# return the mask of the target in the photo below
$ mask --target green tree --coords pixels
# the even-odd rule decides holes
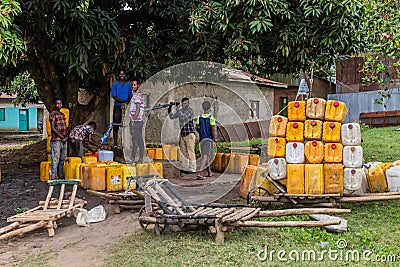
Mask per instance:
[[[26,106],[27,103],[31,103],[35,104],[39,103],[40,100],[34,80],[31,78],[29,73],[26,71],[21,73],[14,77],[13,81],[11,82],[11,86],[3,89],[2,91],[10,95],[17,94],[17,97],[12,101],[14,105],[19,105]]]

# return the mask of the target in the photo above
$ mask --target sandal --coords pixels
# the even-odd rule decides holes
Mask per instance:
[[[211,173],[210,171],[207,176],[208,177],[212,177],[213,175],[212,171]]]
[[[197,180],[205,180],[206,178],[202,175],[197,175]]]

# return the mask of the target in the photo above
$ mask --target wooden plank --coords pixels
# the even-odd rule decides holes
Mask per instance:
[[[71,209],[73,207],[75,198],[76,196],[76,194],[78,186],[76,183],[73,187],[72,194],[70,200],[69,209]]]
[[[278,221],[274,222],[256,221],[243,221],[245,222],[237,221],[230,224],[236,226],[241,227],[263,227],[267,228],[282,227],[320,227],[330,225],[337,225],[341,223],[340,220],[335,220],[331,221],[321,221],[323,222],[317,221]]]
[[[349,209],[344,209],[324,208],[303,208],[299,209],[294,209],[276,210],[272,210],[260,211],[256,217],[275,217],[286,216],[297,215],[318,214],[339,213],[349,213],[352,211]]]
[[[64,195],[65,188],[65,184],[62,184],[60,190],[60,192],[58,202],[57,209],[60,209],[61,207]],[[47,203],[48,205],[50,204],[48,203]]]
[[[215,241],[221,243],[225,242],[224,241],[224,233],[222,229],[222,220],[223,219],[219,218],[215,220],[215,226],[216,234]]]
[[[49,202],[51,198],[53,192],[54,186],[50,186],[49,189],[45,202],[45,204],[43,208],[45,210],[46,210],[49,204]]]
[[[261,208],[258,208],[256,209],[252,212],[246,216],[242,217],[240,220],[240,221],[244,221],[248,220],[252,218],[258,214],[260,212]]]
[[[39,222],[38,222],[29,226],[22,228],[20,228],[16,230],[9,232],[0,236],[0,240],[2,240],[8,238],[12,236],[23,234],[34,230],[42,227],[48,224],[47,223],[46,221],[41,221]]]
[[[228,218],[225,217],[221,219],[223,220],[221,221],[229,223],[240,220],[241,218],[246,216],[252,213],[255,209],[256,208],[245,208],[240,211],[240,212],[235,215]]]
[[[2,234],[11,230],[15,228],[20,226],[21,223],[19,222],[13,222],[13,223],[7,226],[0,228],[0,234]]]
[[[310,194],[287,194],[277,193],[276,196],[283,196],[291,198],[298,198],[302,197],[309,198],[324,198],[337,197],[341,197],[341,195],[339,194],[324,194],[320,195]]]

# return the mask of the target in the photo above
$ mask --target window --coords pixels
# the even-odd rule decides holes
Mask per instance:
[[[5,121],[5,109],[4,108],[0,108],[0,121]]]
[[[251,114],[250,114],[252,118],[259,118],[259,101],[250,100],[249,103],[250,101],[250,108]]]
[[[287,107],[288,103],[288,97],[280,97],[279,107],[280,115],[287,117],[288,115]]]

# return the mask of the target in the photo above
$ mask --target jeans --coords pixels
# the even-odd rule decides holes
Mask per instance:
[[[136,153],[138,148],[139,148],[139,159],[142,160],[144,155],[144,143],[142,134],[143,126],[143,121],[136,121],[132,122],[131,120],[130,127],[130,131],[132,138],[132,145],[133,143],[132,152],[132,160],[135,160]]]
[[[58,173],[58,178],[60,179],[64,179],[63,170],[64,161],[66,157],[67,151],[67,147],[66,142],[58,141],[51,141],[50,144],[52,156],[51,178],[52,180],[56,179],[57,175],[57,171]]]

